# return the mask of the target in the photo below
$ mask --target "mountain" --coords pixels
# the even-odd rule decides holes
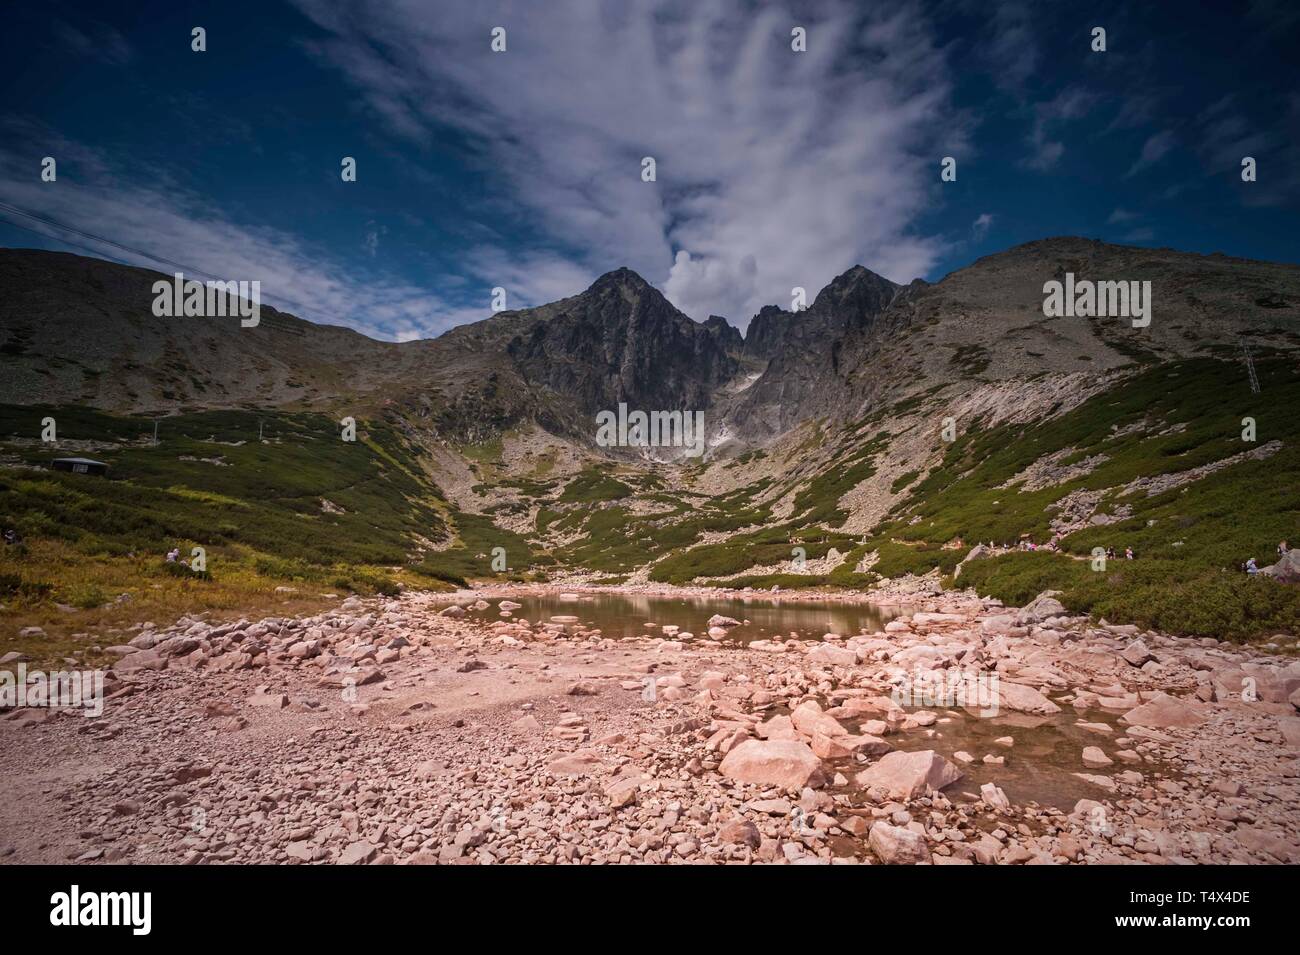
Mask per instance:
[[[961,582],[1020,603],[1051,587],[1072,605],[1178,632],[1243,634],[1300,624],[1300,601],[1245,591],[1230,570],[1251,554],[1268,554],[1300,522],[1300,419],[1300,267],[1054,237],[988,256],[935,282],[895,283],[858,265],[833,279],[804,310],[760,309],[744,337],[718,315],[696,323],[630,269],[608,272],[580,294],[536,308],[506,311],[427,341],[387,344],[264,308],[260,326],[244,330],[236,320],[155,319],[150,308],[157,273],[71,255],[19,250],[0,251],[0,505],[29,537],[79,527],[88,553],[140,551],[178,538],[231,549],[225,559],[322,577],[364,559],[381,565],[341,580],[410,573],[453,579],[496,576],[487,556],[500,546],[510,554],[510,575],[764,587],[861,586],[910,574],[951,581],[972,541],[1057,540],[1056,551],[961,564]],[[624,404],[643,411],[703,411],[710,447],[704,459],[595,445],[594,414]],[[1129,317],[1045,317],[1045,283],[1150,282],[1150,325],[1135,328]],[[94,486],[41,471],[55,452],[36,441],[37,413],[60,416],[63,451],[92,452],[109,463],[114,479]],[[1093,547],[1133,545],[1143,560],[1100,576],[1087,570]],[[258,512],[257,530],[204,512],[216,503]],[[337,420],[354,415],[363,435],[354,453],[337,442]],[[165,414],[159,446],[142,414]],[[808,565],[791,569],[793,548],[805,553]]]
[[[348,329],[312,324],[263,305],[259,325],[243,329],[234,318],[157,318],[152,314],[153,282],[172,278],[160,273],[62,253],[6,249],[0,256],[0,346],[8,371],[0,387],[0,403],[87,404],[103,410],[157,413],[207,408],[266,407],[364,409],[393,404],[407,406],[443,437],[473,440],[531,421],[559,432],[581,433],[596,412],[624,403],[643,409],[703,409],[738,369],[739,333],[732,327],[696,323],[672,306],[660,292],[627,268],[609,272],[581,294],[538,308],[503,312],[481,322],[457,327],[437,339],[397,344],[374,341]]]

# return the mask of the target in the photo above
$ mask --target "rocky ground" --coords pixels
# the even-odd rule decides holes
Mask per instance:
[[[648,621],[644,636],[615,640],[582,628],[580,611],[546,621],[517,620],[508,590],[368,601],[353,598],[319,617],[213,625],[187,618],[165,628],[143,623],[117,656],[101,718],[23,707],[0,717],[0,862],[264,863],[727,862],[986,864],[1300,862],[1300,664],[1288,657],[1206,641],[1176,639],[1067,616],[1050,595],[1015,610],[965,595],[910,593],[908,610],[879,633],[737,644],[726,638],[732,622],[717,617],[707,634],[680,634],[670,620]],[[1011,799],[996,780],[1035,759],[1018,737],[1040,724],[1065,722],[1096,742],[1056,757],[1062,782],[1080,795],[1064,807]],[[991,753],[958,750],[963,720],[1016,718]],[[907,687],[957,685],[956,676],[981,688],[981,699],[905,700]],[[465,613],[491,605],[500,621],[488,626]],[[972,785],[975,766],[992,781]]]

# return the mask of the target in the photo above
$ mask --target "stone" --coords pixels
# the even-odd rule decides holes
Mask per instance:
[[[288,706],[288,698],[286,694],[280,693],[265,692],[255,694],[247,699],[247,703],[252,706],[262,707],[274,709],[282,709]]]
[[[1113,761],[1099,747],[1093,746],[1088,746],[1083,749],[1082,756],[1082,760],[1085,766],[1092,768],[1101,768],[1112,765]]]
[[[741,819],[737,819],[724,824],[719,833],[718,839],[724,843],[745,845],[756,851],[761,845],[762,837],[757,827],[752,822]]]
[[[553,759],[547,766],[547,771],[554,775],[586,775],[594,771],[605,769],[604,761],[598,753],[590,750],[578,750],[573,753]]]
[[[1151,700],[1128,711],[1120,718],[1125,723],[1159,729],[1168,728],[1189,728],[1199,726],[1208,718],[1201,710],[1201,704],[1192,704],[1183,700],[1161,693]]]
[[[1156,658],[1150,651],[1142,640],[1138,639],[1133,641],[1121,652],[1120,656],[1131,665],[1140,668],[1146,663]]]
[[[992,809],[1005,812],[1010,809],[1010,802],[1004,791],[991,782],[982,785],[980,791],[983,801]]]
[[[167,658],[157,651],[158,650],[139,650],[124,656],[112,665],[113,673],[122,674],[150,670],[155,671],[165,669],[168,663]]]
[[[543,730],[539,721],[531,715],[526,715],[511,723],[510,727],[513,731],[522,735],[530,736]]]
[[[848,735],[848,730],[836,720],[823,712],[820,706],[814,701],[809,700],[791,710],[790,717],[793,726],[801,733],[810,737],[819,733],[832,737]]]
[[[370,862],[378,852],[378,848],[365,840],[359,840],[350,844],[339,857],[338,864],[343,865],[358,865]]]
[[[882,821],[878,821],[871,826],[868,842],[871,849],[883,864],[890,865],[906,865],[923,864],[930,861],[930,854],[925,838],[912,830],[891,825]]]
[[[924,793],[929,789],[940,790],[962,778],[963,774],[956,766],[933,751],[927,750],[914,752],[890,752],[866,770],[857,774],[855,778],[857,785],[863,788],[879,787],[885,789],[893,799],[911,799]]]
[[[1033,715],[1052,715],[1060,712],[1060,707],[1036,689],[1027,685],[1014,683],[999,679],[994,706]]]
[[[811,662],[834,666],[855,666],[858,662],[858,656],[856,651],[846,648],[838,647],[828,643],[818,643],[807,655],[807,659]]]
[[[1278,562],[1260,569],[1262,573],[1269,576],[1282,583],[1294,584],[1300,582],[1300,548],[1290,549]]]
[[[725,776],[739,782],[773,785],[788,789],[797,789],[824,784],[820,760],[806,744],[798,741],[749,739],[732,748],[719,765],[719,771]]]

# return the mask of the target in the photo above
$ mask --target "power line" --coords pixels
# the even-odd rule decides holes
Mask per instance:
[[[131,254],[195,274],[217,280],[218,277],[204,270],[191,268],[173,260],[116,241],[103,236],[70,226],[53,219],[27,211],[4,201],[0,201],[0,210],[24,217],[96,242],[108,245]],[[38,230],[28,229],[42,235]],[[12,223],[20,228],[25,227]],[[51,237],[62,241],[59,237]]]

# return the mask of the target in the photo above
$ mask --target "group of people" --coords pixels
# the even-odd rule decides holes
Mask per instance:
[[[179,548],[174,547],[171,551],[167,552],[165,559],[167,563],[175,563],[179,562],[181,566],[187,567],[189,566],[188,561],[180,558],[181,552]]]
[[[1244,563],[1243,568],[1248,575],[1254,575],[1260,573],[1262,569],[1257,566],[1256,558],[1252,556]],[[1285,557],[1288,551],[1288,544],[1286,540],[1281,540],[1277,547],[1277,555],[1279,560]]]

